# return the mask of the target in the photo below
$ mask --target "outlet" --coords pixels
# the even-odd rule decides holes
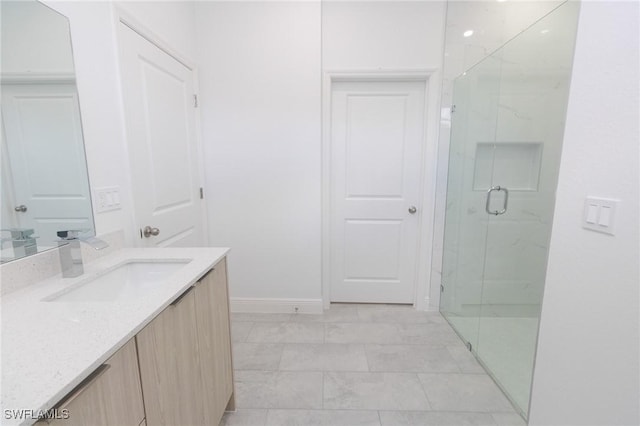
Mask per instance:
[[[94,194],[94,202],[95,212],[98,213],[115,210],[121,209],[119,187],[103,187],[99,188],[96,188],[93,190]]]

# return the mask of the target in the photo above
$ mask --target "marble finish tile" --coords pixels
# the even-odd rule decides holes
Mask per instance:
[[[458,366],[456,362],[449,352],[446,347],[441,346],[421,345],[367,345],[365,349],[369,365],[370,371],[403,372],[438,372],[442,373],[451,372],[459,372]]]
[[[231,320],[235,322],[283,322],[288,321],[292,318],[292,314],[280,314],[276,313],[272,314],[268,313],[245,313],[231,312]]]
[[[382,426],[495,426],[496,424],[492,416],[487,413],[473,413],[420,411],[382,411],[379,413]]]
[[[294,314],[291,319],[292,321],[313,322],[355,322],[359,321],[357,306],[350,305],[334,304],[328,310],[324,310],[323,314]]]
[[[366,323],[327,323],[325,326],[325,341],[328,343],[376,343],[380,344],[389,343],[403,343],[396,324],[390,324],[382,323],[378,324]]]
[[[458,345],[452,346],[447,346],[447,349],[457,364],[460,372],[464,373],[481,374],[485,374],[485,372],[481,365],[479,364],[471,352],[464,346],[462,344]]]
[[[515,413],[492,413],[492,417],[493,417],[497,426],[527,426],[527,424],[523,418],[519,415]]]
[[[237,370],[235,373],[236,401],[239,408],[289,408],[318,409],[323,407],[323,397],[322,393],[323,385],[323,373],[317,372],[287,372],[249,371]]]
[[[510,403],[488,375],[472,374],[420,374],[418,375],[433,409],[441,411],[466,411],[489,412],[514,412]]]
[[[379,417],[377,411],[343,410],[279,410],[271,409],[268,413],[266,425],[271,426],[380,426]]]
[[[398,339],[402,341],[399,343],[410,344],[433,345],[442,346],[460,344],[460,339],[448,324],[397,324],[398,330]]]
[[[247,339],[247,342],[293,343],[322,343],[324,340],[324,325],[320,323],[281,322],[276,323],[255,323]]]
[[[375,305],[360,305],[357,307],[359,320],[365,322],[411,323],[420,323],[443,324],[446,322],[439,312],[428,312],[415,310],[412,306],[394,305],[384,305],[384,307],[379,307]]]
[[[368,371],[367,359],[363,345],[351,344],[326,344],[286,344],[283,351],[279,369],[284,370],[311,371]]]
[[[324,408],[334,409],[405,410],[429,410],[430,406],[416,375],[405,373],[376,373],[354,372],[329,372],[324,374]]]
[[[266,424],[267,416],[267,409],[239,409],[233,412],[226,412],[221,420],[219,426],[263,426]]]
[[[253,322],[236,322],[232,321],[231,326],[232,342],[245,342],[253,326]]]
[[[233,360],[234,368],[241,370],[277,370],[278,368],[283,351],[283,344],[263,343],[246,343],[242,342],[233,344]]]

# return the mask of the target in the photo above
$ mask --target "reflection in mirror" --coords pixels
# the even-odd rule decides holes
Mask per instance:
[[[95,235],[90,194],[72,52],[68,19],[37,1],[1,1],[1,85],[2,101],[1,187],[0,208],[2,252],[0,261],[5,262],[56,247],[57,231],[74,229],[85,230],[89,234]]]

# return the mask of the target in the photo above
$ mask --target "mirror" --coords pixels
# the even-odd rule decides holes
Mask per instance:
[[[2,139],[0,156],[1,172],[0,214],[2,246],[0,261],[5,262],[57,247],[57,231],[79,229],[95,235],[78,97],[76,86],[69,24],[67,18],[37,1],[1,1],[1,73]]]

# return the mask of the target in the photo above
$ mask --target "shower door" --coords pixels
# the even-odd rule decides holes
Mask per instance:
[[[454,110],[452,114],[442,284],[441,311],[488,372],[523,415],[527,415],[554,206],[577,21],[578,4],[568,2],[559,7],[454,81]]]

